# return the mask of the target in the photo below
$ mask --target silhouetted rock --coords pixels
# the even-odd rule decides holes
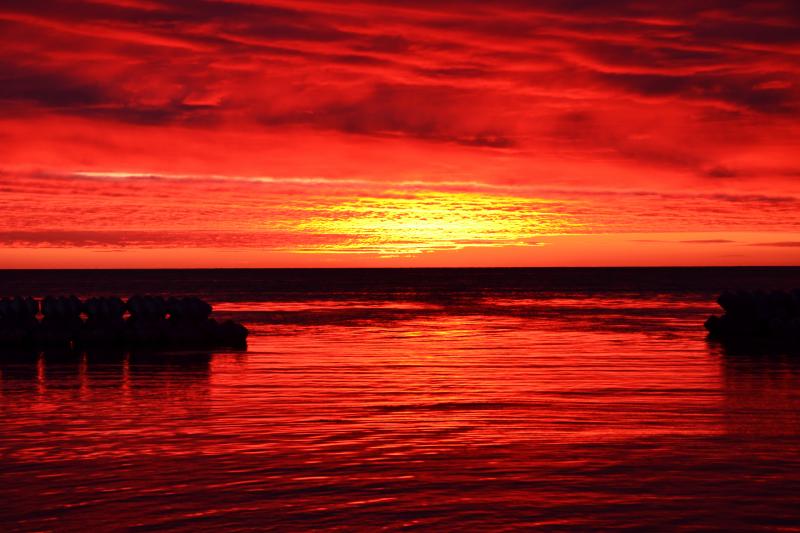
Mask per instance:
[[[0,346],[18,347],[32,345],[39,328],[39,323],[35,316],[39,309],[38,302],[30,298],[19,297],[0,299]]]
[[[188,297],[183,299],[171,298],[167,300],[166,308],[170,318],[175,318],[195,320],[204,320],[208,318],[212,311],[212,307],[207,303],[195,297]]]
[[[711,316],[706,320],[705,325],[710,337],[724,342],[745,344],[762,343],[796,347],[800,347],[800,288],[789,291],[773,291],[768,293],[763,291],[752,291],[724,292],[717,300],[725,312],[722,316]]]
[[[121,299],[114,297],[107,298],[89,298],[82,306],[83,310],[87,317],[77,340],[81,346],[92,346],[115,345],[120,343],[124,340],[125,324],[123,317],[125,310],[125,305]]]
[[[128,299],[126,306],[132,317],[165,318],[167,312],[166,307],[166,303],[163,297],[159,296],[140,295],[136,295]]]
[[[79,335],[83,325],[81,317],[82,304],[76,296],[62,297],[46,296],[41,304],[42,320],[36,335],[38,343],[47,346],[70,346]]]
[[[238,323],[228,320],[219,326],[218,340],[220,344],[232,346],[242,346],[246,344],[246,339],[249,333],[246,327]]]
[[[54,349],[68,349],[92,346],[166,348],[208,348],[217,346],[246,347],[247,329],[240,324],[230,321],[220,324],[209,316],[213,309],[207,302],[195,297],[165,299],[161,296],[135,295],[125,302],[115,297],[91,298],[83,302],[74,296],[65,297],[47,296],[40,302],[30,298],[0,299],[0,347],[46,347]],[[43,318],[39,321],[36,314],[41,311]],[[130,315],[125,318],[126,310]]]

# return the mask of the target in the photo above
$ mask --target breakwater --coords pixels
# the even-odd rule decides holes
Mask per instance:
[[[713,315],[706,320],[705,325],[710,337],[729,343],[752,343],[800,347],[800,288],[787,291],[749,291],[723,292],[716,301],[725,312],[722,316]]]
[[[143,346],[157,348],[214,347],[245,347],[248,333],[247,327],[232,321],[219,322],[210,317],[213,306],[196,297],[177,298],[146,295],[135,295],[124,301],[117,297],[94,297],[82,301],[74,296],[48,296],[40,300],[28,297],[0,298],[0,347],[81,347],[104,346]]]

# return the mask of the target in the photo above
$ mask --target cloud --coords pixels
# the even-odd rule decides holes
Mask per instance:
[[[379,180],[308,177],[301,178],[103,173],[62,174],[0,171],[0,191],[5,201],[5,216],[0,222],[0,243],[10,247],[138,247],[143,248],[220,247],[280,250],[321,250],[358,253],[378,249],[390,254],[414,254],[432,250],[477,247],[522,246],[540,242],[543,235],[592,235],[622,233],[797,231],[800,227],[800,200],[786,197],[676,194],[671,195],[644,191],[597,191],[592,195],[580,190],[549,190],[526,186],[490,186],[468,182],[383,182]],[[676,238],[672,240],[641,238],[635,242],[711,245],[741,242],[725,238]]]
[[[734,170],[724,166],[714,166],[714,167],[707,169],[704,173],[706,176],[714,178],[720,178],[724,179],[729,178],[736,178],[739,174]]]
[[[655,3],[544,2],[533,6],[522,2],[474,3],[469,11],[450,4],[408,4],[401,7],[383,2],[344,3],[203,1],[188,7],[182,2],[56,2],[7,2],[0,11],[9,45],[3,59],[8,81],[0,106],[21,98],[99,119],[152,124],[179,122],[211,126],[253,118],[265,127],[282,128],[300,124],[362,135],[384,135],[388,130],[427,141],[455,142],[474,147],[525,147],[553,150],[544,127],[558,119],[557,108],[608,110],[621,100],[629,107],[650,107],[649,99],[672,98],[671,111],[698,106],[773,115],[795,114],[798,100],[798,61],[792,53],[776,54],[773,48],[798,42],[792,21],[798,17],[790,2],[725,4]],[[624,125],[611,148],[626,157],[648,159],[656,150],[633,149]],[[211,109],[182,105],[194,95],[212,93],[220,104]],[[619,129],[619,115],[615,126],[599,112],[596,127]],[[662,142],[664,153],[680,143]],[[603,149],[603,139],[595,135],[596,148]],[[683,157],[704,163],[704,156]]]
[[[84,80],[74,78],[61,72],[45,71],[39,71],[18,66],[0,63],[0,72],[11,73],[3,75],[0,79],[0,101],[28,101],[37,103],[47,107],[64,108],[78,108],[100,104],[106,101],[106,96],[102,89],[96,84],[88,83]]]
[[[395,235],[376,244],[382,215],[400,216],[387,205],[389,197],[408,211],[445,205],[474,214],[461,225],[486,224],[489,236],[473,225],[467,235],[453,233],[431,245],[444,247],[533,241],[537,232],[780,231],[793,233],[799,226],[800,57],[796,53],[800,15],[796,2],[589,1],[422,2],[275,0],[180,1],[176,0],[8,0],[0,8],[0,158],[6,172],[0,186],[10,213],[0,224],[6,242],[63,246],[145,246],[214,243],[261,246],[334,247],[353,241],[364,249],[402,250],[423,238]],[[492,206],[463,201],[470,194],[516,199]],[[356,209],[359,199],[374,208],[371,214]],[[503,235],[501,219],[512,229]]]
[[[558,210],[559,202],[500,193],[480,194],[448,184],[441,189],[415,184],[389,186],[376,182],[311,179],[247,178],[108,174],[66,175],[34,173],[27,175],[5,173],[16,177],[2,192],[11,207],[0,224],[0,245],[11,248],[241,248],[303,253],[318,252],[332,253],[412,255],[436,251],[480,247],[529,246],[537,233],[559,233],[579,227],[570,215]],[[38,216],[18,217],[19,213],[30,211],[38,205],[48,205],[47,212],[37,211]]]
[[[786,248],[791,248],[800,247],[800,241],[781,241],[777,242],[768,242],[754,243],[749,246],[771,247]]]
[[[473,105],[480,98],[471,90],[442,86],[389,84],[364,88],[362,94],[352,96],[352,101],[320,102],[287,113],[283,110],[268,110],[259,118],[262,124],[274,126],[305,124],[352,134],[380,136],[406,136],[420,139],[455,143],[478,147],[507,148],[515,146],[514,139],[492,130],[495,126],[489,117],[463,116],[465,106]],[[492,103],[488,102],[481,108],[487,112]]]
[[[692,244],[702,245],[725,244],[732,244],[737,242],[737,241],[726,239],[703,239],[681,240],[648,239],[633,239],[629,242],[656,244],[669,243]]]
[[[295,233],[282,231],[215,231],[211,229],[195,229],[188,231],[130,230],[68,230],[43,228],[34,231],[24,230],[0,231],[0,245],[11,248],[98,248],[102,249],[149,248],[226,248],[272,250],[293,250],[300,246],[319,248],[334,245],[348,240],[352,236],[324,234],[299,235]]]
[[[724,239],[699,239],[697,240],[686,240],[678,241],[684,244],[698,244],[702,245],[713,244],[726,244],[735,243],[736,241]]]

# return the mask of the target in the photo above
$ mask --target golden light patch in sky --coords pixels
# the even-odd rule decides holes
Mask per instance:
[[[73,267],[234,266],[246,267],[375,266],[478,266],[796,264],[800,251],[800,200],[790,194],[659,192],[637,189],[558,189],[520,185],[488,185],[469,179],[435,182],[419,179],[398,182],[349,178],[258,176],[177,175],[118,171],[64,173],[0,171],[5,216],[0,222],[0,263],[9,268],[67,266]]]
[[[330,235],[349,235],[347,239],[298,250],[313,253],[376,253],[382,256],[403,256],[443,250],[457,250],[470,247],[528,246],[538,244],[533,240],[540,235],[566,234],[579,230],[582,224],[573,220],[571,216],[553,209],[564,204],[542,199],[491,195],[461,192],[445,192],[425,191],[413,193],[390,191],[386,197],[362,197],[343,201],[327,207],[323,213],[314,214],[296,224],[293,229],[307,234]]]

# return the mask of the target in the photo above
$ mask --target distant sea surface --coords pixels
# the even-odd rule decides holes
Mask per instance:
[[[800,355],[731,353],[706,339],[702,321],[718,309],[714,299],[723,289],[800,287],[800,268],[663,269],[191,270],[111,271],[0,271],[0,295],[196,295],[213,303],[215,317],[241,320],[251,331],[248,350],[154,354],[109,351],[77,354],[39,353],[25,356],[0,350],[0,529],[4,531],[158,529],[183,531],[428,529],[439,531],[573,530],[634,529],[800,530]]]

